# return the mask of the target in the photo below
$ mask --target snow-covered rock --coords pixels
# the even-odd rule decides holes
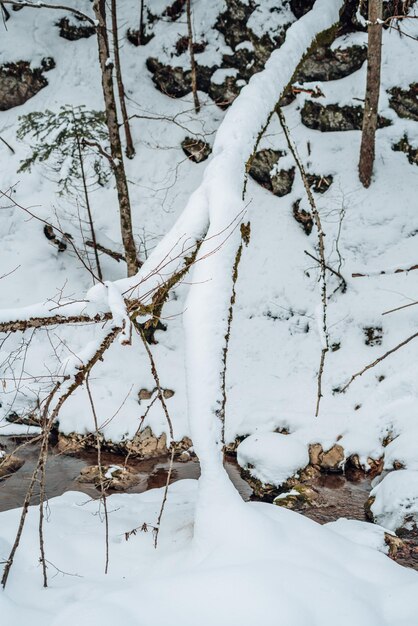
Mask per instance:
[[[396,530],[402,527],[410,529],[418,523],[418,471],[410,470],[399,470],[391,472],[384,477],[381,482],[372,489],[370,496],[370,510],[375,521],[379,524],[391,530]]]
[[[248,437],[237,447],[237,455],[238,463],[254,477],[264,483],[279,487],[289,478],[308,465],[309,461],[308,447],[294,435],[287,435],[275,432],[255,434]]]

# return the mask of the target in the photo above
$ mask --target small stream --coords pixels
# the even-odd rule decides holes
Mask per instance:
[[[371,479],[360,470],[352,469],[343,474],[323,474],[311,485],[320,493],[322,505],[299,511],[304,515],[322,524],[344,517],[350,519],[365,521],[364,504],[368,498],[371,487]],[[96,499],[100,493],[93,484],[82,483],[77,480],[81,470],[89,466],[97,465],[97,452],[93,450],[82,451],[76,455],[68,455],[61,453],[52,443],[49,453],[46,476],[46,493],[49,498],[58,496],[67,491],[80,491]],[[9,437],[0,437],[1,443],[11,452],[22,443],[27,443],[16,454],[25,461],[24,465],[7,479],[0,481],[0,512],[22,506],[28,485],[38,459],[39,444],[21,438]],[[141,493],[151,489],[165,486],[170,462],[163,458],[144,460],[130,458],[128,468],[139,476],[139,482],[125,491],[127,493]],[[234,457],[226,457],[225,467],[232,481],[244,500],[256,499],[250,486],[241,476],[240,469]],[[195,457],[186,462],[174,461],[171,482],[186,478],[197,479],[200,474],[199,462]],[[412,548],[409,554],[403,555],[396,559],[401,564],[418,570],[418,537],[409,542]],[[114,453],[102,452],[102,465],[124,465],[125,457]],[[37,504],[39,500],[39,492],[35,492],[31,504]]]

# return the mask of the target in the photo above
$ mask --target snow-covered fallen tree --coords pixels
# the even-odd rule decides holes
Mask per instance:
[[[225,357],[225,338],[228,332],[228,320],[231,296],[237,269],[237,252],[241,243],[240,223],[244,220],[247,201],[245,194],[247,164],[280,98],[287,88],[300,61],[312,46],[337,23],[343,0],[317,0],[313,9],[289,28],[283,45],[273,52],[263,71],[253,77],[230,108],[218,130],[214,144],[212,158],[207,167],[201,184],[191,196],[182,214],[134,277],[117,281],[111,285],[98,284],[90,290],[83,302],[61,303],[45,314],[45,305],[33,306],[28,309],[3,311],[0,315],[0,330],[13,331],[39,327],[44,324],[74,322],[78,316],[83,323],[112,319],[95,343],[88,344],[85,354],[77,354],[78,361],[68,365],[56,402],[60,402],[85,381],[91,369],[115,338],[121,334],[126,343],[129,319],[134,320],[140,315],[155,316],[155,308],[161,306],[168,291],[193,264],[192,283],[184,316],[186,340],[187,392],[192,439],[202,467],[201,494],[197,517],[205,544],[208,536],[217,536],[213,521],[214,516],[205,516],[206,508],[217,506],[219,512],[231,506],[231,516],[240,511],[241,501],[224,471],[222,463],[222,422],[217,416],[224,400],[221,380]],[[215,517],[223,528],[222,515]],[[116,298],[115,293],[121,294],[123,298]]]

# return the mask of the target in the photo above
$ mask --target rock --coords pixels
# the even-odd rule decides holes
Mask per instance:
[[[152,80],[156,86],[162,93],[175,98],[180,98],[185,96],[192,91],[191,76],[191,71],[178,67],[174,67],[160,63],[156,58],[149,57],[146,62],[147,69],[153,74]],[[204,66],[196,65],[197,77],[197,88],[202,91],[208,93],[211,85],[210,79],[217,67],[211,68]]]
[[[400,151],[404,152],[407,156],[409,163],[414,165],[418,165],[418,148],[414,148],[410,143],[406,134],[399,140],[399,142],[391,147],[395,151]]]
[[[304,468],[304,469],[299,472],[299,481],[305,483],[309,483],[319,477],[320,473],[320,469],[310,464]]]
[[[330,472],[341,471],[343,462],[345,458],[344,449],[340,444],[334,444],[330,449],[322,454],[322,458],[320,462],[320,466],[322,470]]]
[[[309,458],[311,466],[320,467],[322,459],[323,453],[323,449],[321,444],[317,443],[313,444],[309,444]]]
[[[275,195],[281,197],[291,192],[295,175],[295,167],[288,170],[281,170],[277,171],[277,165],[280,157],[284,156],[284,152],[270,149],[265,149],[257,152],[252,159],[249,171],[250,176],[257,182],[264,187],[269,190]]]
[[[183,36],[178,39],[176,43],[176,55],[179,56],[184,53],[188,51],[189,47],[189,36]],[[195,55],[203,52],[208,44],[205,40],[200,42],[193,42],[193,52]]]
[[[145,388],[142,388],[138,393],[138,397],[139,403],[143,400],[150,400],[154,392],[154,390],[149,390]]]
[[[407,547],[405,542],[399,537],[393,534],[385,532],[384,535],[384,539],[385,543],[388,547],[388,554],[391,558],[395,559],[399,554],[397,553],[403,553],[407,552]]]
[[[326,132],[341,131],[358,130],[362,130],[363,110],[362,106],[341,106],[334,104],[325,106],[310,100],[306,100],[301,111],[301,117],[303,124],[309,128]],[[378,122],[378,128],[382,128],[391,124],[391,121],[379,115]]]
[[[372,511],[372,505],[374,504],[375,500],[375,496],[370,496],[367,500],[364,505],[365,514],[367,519],[372,522],[376,522]]]
[[[321,176],[314,174],[307,174],[306,176],[309,186],[317,193],[323,194],[328,190],[331,185],[333,181],[333,175],[327,175]]]
[[[234,50],[239,44],[249,40],[251,33],[247,26],[248,20],[255,8],[251,3],[242,2],[239,0],[226,0],[226,9],[223,13],[219,15],[214,27],[224,35],[226,43]]]
[[[172,21],[176,21],[181,15],[183,11],[186,1],[187,0],[174,0],[171,5],[170,4],[164,12],[163,15],[169,17]]]
[[[90,433],[86,435],[82,435],[78,433],[73,432],[68,434],[58,433],[57,444],[57,449],[64,454],[70,455],[74,455],[79,453],[83,450],[91,448],[97,448],[97,438],[95,433]],[[104,443],[103,436],[100,435],[102,446]]]
[[[255,496],[259,499],[263,501],[272,502],[277,495],[282,491],[275,486],[267,483],[264,483],[251,475],[249,471],[242,469],[241,474],[242,478],[249,484],[252,489]]]
[[[363,329],[365,336],[365,345],[372,346],[381,345],[382,343],[383,330],[381,326],[375,327],[364,327]]]
[[[103,465],[100,472],[99,465],[83,468],[78,478],[79,483],[93,483],[97,489],[101,489],[102,485],[105,490],[109,490],[124,491],[136,485],[139,481],[139,477],[135,473],[124,467],[112,465]]]
[[[290,7],[295,16],[299,19],[301,17],[311,10],[314,4],[315,0],[290,0]]]
[[[157,438],[153,433],[150,427],[147,427],[138,433],[130,440],[126,439],[118,442],[104,439],[100,434],[102,449],[111,452],[124,455],[129,454],[135,458],[144,459],[154,458],[167,455],[168,451],[165,432]],[[95,433],[90,433],[86,435],[81,435],[77,433],[72,433],[68,434],[58,433],[57,449],[64,454],[72,455],[77,454],[84,450],[97,448],[97,441]],[[183,437],[182,439],[173,443],[175,454],[180,454],[184,451],[192,447],[192,440],[188,437]]]
[[[221,84],[211,82],[208,92],[210,96],[221,109],[225,109],[229,107],[239,94],[243,85],[239,85],[238,82],[239,78],[236,76],[227,76]]]
[[[16,63],[6,63],[0,67],[0,111],[4,111],[23,104],[35,95],[48,84],[47,79],[43,76],[43,72],[53,68],[55,65],[54,60],[49,58],[44,60],[44,64],[39,68],[32,69],[29,62],[25,61],[20,61]]]
[[[154,33],[149,33],[144,27],[140,37],[139,29],[128,29],[126,33],[127,40],[136,47],[140,46],[145,45],[151,41],[154,37]]]
[[[195,163],[199,163],[207,159],[211,152],[211,146],[207,143],[203,141],[193,138],[187,137],[182,141],[181,145],[184,152],[189,159]]]
[[[408,119],[418,121],[418,83],[412,83],[409,88],[409,90],[403,90],[399,87],[395,87],[389,90],[390,97],[389,101],[389,105],[395,110],[399,117]]]
[[[301,199],[299,199],[294,202],[292,207],[293,211],[293,216],[296,221],[301,225],[306,235],[310,235],[312,231],[314,222],[313,218],[311,213],[299,208],[300,206]]]
[[[305,82],[322,81],[337,80],[349,75],[361,68],[367,57],[367,47],[355,45],[348,48],[340,49],[342,48],[333,49],[329,46],[318,46],[314,50],[305,60],[297,72],[294,81],[302,83]]]
[[[17,457],[12,454],[7,454],[3,451],[0,450],[0,480],[5,479],[18,470],[24,465],[25,461]]]
[[[374,521],[385,528],[395,532],[399,535],[400,529],[414,530],[418,533],[418,471],[410,469],[402,469],[393,471],[384,474],[377,484],[375,484],[370,494],[370,497],[366,504],[366,514]]]
[[[127,451],[134,455],[145,459],[157,457],[165,455],[168,453],[166,442],[166,436],[164,432],[160,437],[154,436],[150,427],[147,427],[138,433],[133,439],[126,442],[126,447]]]
[[[95,27],[82,18],[76,16],[72,16],[70,21],[69,17],[64,17],[55,24],[60,28],[59,36],[72,42],[83,38],[88,38],[95,34]]]
[[[14,411],[9,414],[5,418],[7,422],[15,424],[19,424],[23,425],[40,427],[40,420],[31,414],[27,415],[19,415]]]
[[[319,497],[318,492],[310,486],[302,484],[295,484],[289,492],[280,494],[273,500],[273,503],[284,508],[302,510],[312,506]]]

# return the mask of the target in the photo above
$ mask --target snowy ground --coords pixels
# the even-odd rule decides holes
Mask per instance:
[[[251,243],[241,262],[227,376],[228,405],[227,438],[286,427],[308,443],[318,441],[329,447],[340,436],[347,455],[358,453],[363,461],[383,455],[382,441],[389,431],[396,435],[414,430],[417,389],[413,343],[353,384],[345,395],[331,393],[348,380],[351,374],[415,330],[414,307],[382,318],[382,312],[415,299],[415,272],[351,280],[351,272],[369,272],[414,265],[415,233],[417,229],[415,186],[418,172],[402,153],[393,152],[390,146],[406,132],[412,142],[418,140],[417,123],[399,118],[388,106],[387,89],[395,85],[406,88],[414,79],[415,42],[385,30],[383,51],[381,113],[393,121],[393,125],[378,132],[376,173],[373,185],[366,192],[358,183],[356,166],[360,137],[359,131],[325,133],[309,130],[300,123],[299,111],[304,95],[284,110],[290,129],[309,171],[335,176],[331,189],[317,199],[327,237],[327,256],[331,265],[338,266],[337,232],[342,224],[338,245],[342,260],[341,270],[348,282],[348,292],[334,296],[329,307],[330,343],[340,343],[340,350],[328,354],[320,419],[313,420],[320,346],[315,313],[320,300],[317,269],[303,250],[316,254],[314,232],[308,239],[291,215],[292,203],[305,195],[297,176],[291,195],[279,199],[250,181],[248,196],[248,217],[251,221]],[[53,56],[57,66],[47,74],[49,85],[23,106],[0,113],[1,135],[16,147],[16,156],[7,155],[8,165],[1,173],[1,189],[17,184],[15,196],[23,206],[35,206],[37,215],[53,220],[56,210],[64,227],[80,242],[73,206],[63,206],[45,169],[35,168],[32,174],[15,174],[20,160],[28,149],[14,137],[17,115],[48,107],[56,110],[61,104],[84,104],[94,109],[102,107],[94,38],[69,43],[58,36],[55,14],[25,10],[13,15],[4,40],[20,40],[19,46],[5,46],[0,57],[1,62],[30,59],[35,67],[43,56]],[[187,161],[179,144],[188,132],[168,121],[135,120],[132,132],[139,147],[136,158],[128,164],[135,229],[143,258],[168,229],[201,178],[205,165]],[[0,281],[1,302],[8,309],[56,298],[62,293],[69,297],[81,297],[92,280],[71,253],[60,254],[44,238],[41,225],[16,208],[3,208],[1,263],[3,272],[15,271]],[[173,100],[156,91],[144,66],[145,58],[159,54],[164,61],[185,24],[160,22],[167,43],[161,53],[159,32],[144,49],[123,42],[124,68],[132,113],[145,112],[158,116],[176,116],[188,129],[210,140],[224,114],[202,94],[203,109],[197,117],[191,110],[191,99]],[[138,419],[137,391],[154,386],[141,346],[125,348],[115,344],[94,373],[94,395],[107,438],[117,440],[136,431]],[[18,393],[7,365],[3,375],[6,385],[2,411],[24,411],[35,401],[39,386],[27,382],[28,375],[46,375],[45,368],[55,372],[71,353],[77,353],[94,332],[90,327],[74,333],[71,329],[24,335],[32,348],[19,351],[13,369],[24,372]],[[169,331],[158,334],[159,345],[154,349],[163,385],[176,391],[170,402],[176,437],[189,434],[185,395],[181,317],[187,285],[177,289],[164,311]],[[104,189],[94,192],[92,204],[100,239],[120,249],[113,190]],[[356,104],[363,96],[365,67],[344,79],[319,84],[326,97],[320,103]],[[93,425],[82,389],[64,407],[60,421],[63,432],[92,430]],[[277,120],[273,118],[261,146],[288,150]],[[383,326],[382,346],[366,346],[363,327]],[[226,49],[220,36],[206,48],[204,63],[215,62]],[[157,435],[167,428],[157,403],[146,418]],[[125,268],[102,255],[106,279],[122,277]],[[222,3],[216,3],[199,18],[211,24]],[[19,346],[20,337],[14,335],[3,347],[5,355]],[[408,434],[397,457],[410,461]],[[130,25],[128,2],[121,10],[121,23]],[[334,45],[351,45],[349,36]],[[312,149],[309,158],[305,150],[308,140]],[[186,64],[186,58],[180,57],[173,62]],[[365,36],[350,36],[356,43]],[[108,420],[122,406],[116,419]],[[413,35],[416,24],[407,25]]]
[[[331,626],[337,621],[342,626],[414,626],[418,609],[418,573],[401,567],[379,552],[383,545],[377,529],[371,533],[334,526],[321,526],[295,513],[271,505],[258,503],[242,504],[241,525],[231,532],[232,511],[226,508],[223,513],[224,532],[220,533],[214,546],[207,550],[198,550],[192,540],[197,481],[187,480],[172,485],[157,550],[153,546],[152,532],[139,532],[125,541],[125,532],[146,522],[154,524],[162,498],[161,489],[138,495],[113,495],[108,500],[110,515],[110,563],[108,576],[104,575],[104,525],[96,502],[88,501],[83,494],[71,492],[50,501],[49,520],[45,527],[50,588],[40,589],[41,572],[38,562],[37,527],[38,523],[37,508],[31,509],[26,530],[6,589],[0,596],[2,623],[12,626],[30,621],[33,626],[110,626],[121,623],[131,626],[195,625],[208,626],[251,626],[256,622],[265,626],[284,624],[288,626]],[[0,556],[8,552],[17,523],[18,510],[1,513]]]
[[[264,456],[247,441],[247,453],[256,457],[264,480],[274,482],[299,469],[309,443],[321,443],[325,450],[338,441],[348,455],[358,454],[362,463],[385,456],[386,470],[399,460],[409,474],[389,474],[376,489],[376,511],[383,525],[395,528],[399,520],[390,508],[395,489],[403,503],[418,503],[416,434],[418,385],[417,346],[413,342],[353,383],[346,394],[333,394],[357,370],[416,331],[415,307],[382,317],[382,312],[416,299],[417,272],[351,279],[352,272],[373,273],[416,264],[418,169],[390,147],[406,134],[418,146],[418,124],[398,117],[388,105],[387,88],[406,87],[416,79],[417,42],[387,30],[384,34],[380,111],[393,125],[378,131],[375,178],[369,190],[362,189],[357,176],[360,132],[321,133],[304,127],[299,119],[304,94],[283,111],[308,171],[335,177],[331,188],[317,199],[326,236],[328,263],[340,268],[349,286],[346,294],[337,293],[330,301],[328,315],[331,344],[341,345],[327,356],[320,416],[314,420],[317,372],[321,347],[316,314],[320,298],[317,266],[303,251],[317,255],[315,233],[308,238],[292,217],[292,203],[305,195],[297,175],[291,194],[279,199],[250,180],[247,195],[252,240],[241,261],[228,361],[226,439],[260,433],[268,451],[274,429],[289,429],[294,444],[285,457],[274,452]],[[157,553],[153,550],[151,535],[139,534],[125,543],[124,532],[144,521],[154,522],[162,494],[111,497],[111,569],[108,578],[103,577],[103,531],[95,502],[81,506],[85,497],[72,493],[53,500],[47,532],[49,560],[62,571],[81,574],[83,579],[58,574],[44,594],[33,574],[37,570],[36,515],[33,511],[9,586],[0,599],[5,624],[19,624],[29,617],[33,625],[83,623],[114,623],[124,616],[127,624],[222,624],[219,607],[228,608],[228,625],[277,624],[335,624],[336,610],[341,624],[413,626],[417,617],[417,575],[400,568],[383,555],[355,544],[295,514],[262,504],[245,505],[242,533],[219,535],[213,553],[203,555],[190,546],[196,485],[190,482],[173,486]],[[185,23],[159,21],[155,37],[144,47],[136,48],[124,40],[122,54],[130,114],[177,119],[181,127],[166,119],[136,119],[132,126],[138,155],[127,163],[136,236],[143,260],[170,228],[201,181],[207,162],[198,165],[187,160],[180,145],[185,136],[196,135],[211,143],[224,114],[202,93],[202,113],[194,115],[191,96],[174,101],[156,90],[144,63],[151,55],[167,61],[179,36],[186,33]],[[46,75],[49,85],[23,106],[0,113],[0,134],[17,149],[13,157],[1,143],[0,152],[7,165],[0,171],[0,190],[16,185],[14,198],[44,219],[57,219],[81,246],[76,208],[56,195],[56,186],[46,168],[35,168],[31,174],[16,174],[21,159],[27,156],[28,145],[15,141],[17,115],[70,103],[102,109],[95,37],[71,43],[60,38],[55,23],[61,14],[26,9],[12,15],[0,54],[0,64],[25,59],[37,67],[44,56],[53,56],[57,66]],[[45,238],[40,224],[1,199],[0,275],[12,273],[0,280],[1,308],[13,309],[65,297],[83,298],[92,280],[71,252],[60,254]],[[28,411],[44,388],[43,376],[62,371],[67,359],[82,351],[99,330],[89,328],[26,332],[24,345],[16,334],[1,345],[3,415]],[[133,435],[147,404],[138,405],[138,390],[155,388],[142,345],[136,339],[130,348],[115,343],[91,376],[92,392],[105,436],[114,442]],[[182,320],[188,281],[174,291],[163,312],[168,331],[157,333],[159,344],[153,348],[162,386],[176,392],[167,402],[177,439],[190,434],[187,411]],[[114,191],[110,186],[91,195],[99,242],[121,249]],[[364,95],[366,67],[343,79],[321,83],[322,103],[356,104]],[[199,63],[216,64],[228,47],[210,29],[224,3],[200,1],[195,20],[211,38]],[[59,426],[64,433],[94,431],[94,423],[82,388],[64,405]],[[1,515],[0,557],[7,556],[17,522],[16,510]],[[272,119],[260,146],[288,151],[277,117]],[[144,422],[158,435],[168,427],[157,402]],[[136,3],[122,2],[120,8],[121,24],[136,27]],[[106,280],[124,278],[124,266],[102,256]],[[382,327],[382,345],[365,345],[365,327]],[[346,46],[366,39],[358,32],[335,43]],[[406,25],[409,34],[418,36],[418,22]],[[262,11],[253,18],[261,29],[265,15]],[[162,13],[166,3],[159,1],[152,10]],[[11,426],[2,421],[0,432],[11,433]],[[396,438],[386,448],[382,445],[388,434]],[[187,67],[187,55],[172,61]],[[91,550],[87,563],[84,557],[86,545]],[[384,486],[388,478],[401,484]],[[13,364],[6,360],[15,349]],[[82,0],[73,5],[85,9]],[[330,290],[338,285],[330,278]]]

